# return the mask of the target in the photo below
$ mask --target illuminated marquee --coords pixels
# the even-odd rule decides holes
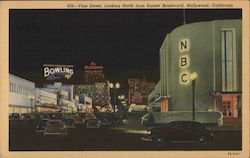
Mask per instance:
[[[180,72],[179,79],[179,83],[182,85],[188,85],[190,81],[190,76],[189,78],[190,74],[189,71],[186,69],[189,68],[190,64],[190,60],[188,52],[189,52],[191,45],[189,39],[183,39],[179,41],[179,50],[181,54],[179,58],[179,67],[181,71]]]
[[[48,80],[65,79],[70,79],[74,73],[73,69],[73,65],[65,65],[49,64],[44,64],[43,67],[44,77]]]

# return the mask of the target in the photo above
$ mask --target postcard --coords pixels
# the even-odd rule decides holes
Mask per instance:
[[[1,21],[0,30],[1,74],[0,85],[1,93],[0,97],[1,127],[0,157],[6,158],[31,157],[137,157],[141,158],[152,157],[215,157],[219,158],[230,157],[249,158],[249,152],[249,44],[249,1],[96,1],[48,1],[44,0],[36,1],[0,1],[0,17]]]

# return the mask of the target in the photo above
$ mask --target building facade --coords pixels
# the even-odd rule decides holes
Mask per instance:
[[[80,103],[79,110],[81,112],[91,112],[92,108],[93,110],[92,105],[92,99],[91,98],[86,96],[86,94],[78,94],[79,96],[79,105]]]
[[[171,111],[192,111],[192,84],[193,82],[191,76],[194,72],[198,75],[195,81],[195,107],[196,111],[221,111],[225,117],[238,117],[241,104],[242,78],[242,24],[241,20],[214,20],[216,21],[201,22],[188,24],[178,27],[168,34],[167,35],[160,49],[160,89],[157,89],[157,92],[153,91],[154,94],[160,94],[160,98],[159,100],[162,111],[162,112]],[[152,104],[154,96],[152,94],[148,104]]]
[[[52,92],[52,93],[48,91],[47,92],[45,88],[44,90],[41,88],[36,88],[36,103],[35,101],[36,110],[34,111],[39,112],[56,112],[60,111],[60,107],[58,106],[57,105],[57,96],[56,92]]]
[[[22,78],[12,74],[9,74],[9,113],[29,113],[33,111],[34,110],[35,96],[35,83]]]
[[[74,88],[75,94],[80,95],[84,94],[85,95],[90,98],[91,98],[93,106],[97,106],[106,107],[110,104],[110,92],[108,84],[108,82],[101,82],[103,83],[98,83],[86,85],[75,85]]]
[[[77,110],[77,105],[75,103],[75,97],[76,99],[74,92],[74,86],[69,84],[62,84],[62,82],[56,82],[53,84],[48,84],[44,85],[44,86],[43,90],[53,93],[57,94],[57,106],[59,106],[62,112],[76,112]]]
[[[128,98],[129,104],[147,104],[148,102],[148,94],[154,89],[155,85],[155,83],[153,82],[147,82],[147,81],[143,79],[144,80],[136,79],[128,79],[129,90],[128,94]]]
[[[85,65],[84,68],[84,83],[87,84],[92,84],[96,83],[105,82],[104,70],[103,66],[98,66],[95,62],[91,62],[90,65]]]

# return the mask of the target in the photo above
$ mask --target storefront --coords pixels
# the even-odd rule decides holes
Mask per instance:
[[[35,100],[35,83],[32,82],[17,76],[10,74],[9,75],[9,113],[29,113],[33,111],[34,110]]]
[[[58,111],[57,102],[57,95],[55,91],[50,91],[47,89],[40,88],[36,88],[36,100],[35,104],[36,108],[36,112],[56,112]]]
[[[60,107],[54,105],[44,104],[42,105],[36,106],[36,112],[41,113],[45,112],[48,113],[56,113],[61,111]]]

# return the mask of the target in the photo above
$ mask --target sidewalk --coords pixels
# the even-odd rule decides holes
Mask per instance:
[[[126,120],[127,121],[126,124],[118,124],[112,127],[112,129],[128,131],[128,130],[133,131],[140,131],[144,130],[143,131],[147,130],[147,127],[141,124],[140,124],[139,120],[138,120],[134,117],[133,116],[129,116]],[[239,127],[238,128],[238,124],[234,122],[227,122],[225,123],[221,126],[207,126],[209,129],[214,130],[242,130],[241,122]]]

